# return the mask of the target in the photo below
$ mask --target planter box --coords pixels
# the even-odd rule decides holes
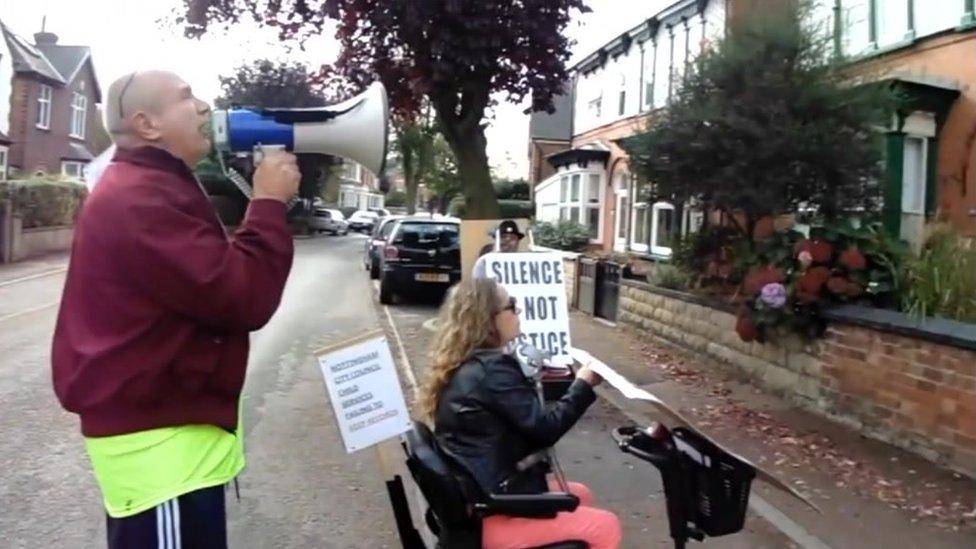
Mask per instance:
[[[827,313],[830,325],[825,338],[807,343],[795,337],[765,344],[742,342],[734,331],[735,319],[733,311],[685,293],[660,289],[645,283],[623,280],[621,286],[618,321],[643,335],[660,338],[735,368],[760,387],[785,396],[799,406],[854,428],[867,436],[902,447],[976,479],[976,326],[942,319],[917,320],[901,313],[853,306],[840,307]]]

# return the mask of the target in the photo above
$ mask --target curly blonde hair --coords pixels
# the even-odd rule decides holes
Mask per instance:
[[[492,279],[479,279],[465,280],[451,288],[439,314],[437,329],[429,354],[429,367],[417,403],[420,415],[424,419],[432,420],[435,414],[440,396],[456,371],[475,350],[496,347],[500,344],[494,324],[494,317],[497,310],[500,292],[498,284]]]

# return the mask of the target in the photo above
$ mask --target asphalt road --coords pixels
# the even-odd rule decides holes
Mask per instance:
[[[361,266],[362,235],[296,241],[296,258],[280,309],[266,328],[254,334],[245,399],[247,468],[240,478],[241,500],[228,491],[229,536],[232,548],[378,548],[399,546],[375,451],[345,454],[312,351],[324,345],[378,326],[368,280]],[[0,284],[0,547],[104,547],[104,517],[98,491],[91,475],[75,416],[61,410],[50,387],[49,348],[64,276],[58,273],[18,282]]]

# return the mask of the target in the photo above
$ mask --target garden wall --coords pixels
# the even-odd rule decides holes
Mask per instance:
[[[742,342],[734,330],[736,319],[731,310],[724,310],[694,296],[653,287],[645,283],[626,280],[621,283],[618,321],[644,335],[656,336],[730,366],[748,376],[757,385],[787,397],[801,407],[853,427],[868,436],[902,447],[976,479],[976,326],[945,320],[916,321],[902,313],[848,306],[829,312],[830,328],[824,338],[807,344],[798,339],[766,344]]]

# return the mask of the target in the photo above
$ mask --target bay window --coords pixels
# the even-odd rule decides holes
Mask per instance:
[[[560,221],[572,221],[584,225],[588,230],[591,241],[598,242],[602,240],[602,213],[601,209],[602,201],[602,177],[600,173],[584,172],[576,172],[560,176],[560,190],[559,217]]]
[[[671,203],[660,201],[653,204],[652,209],[650,252],[654,255],[666,257],[670,257],[672,253],[671,246],[675,236],[674,231],[675,207]]]

